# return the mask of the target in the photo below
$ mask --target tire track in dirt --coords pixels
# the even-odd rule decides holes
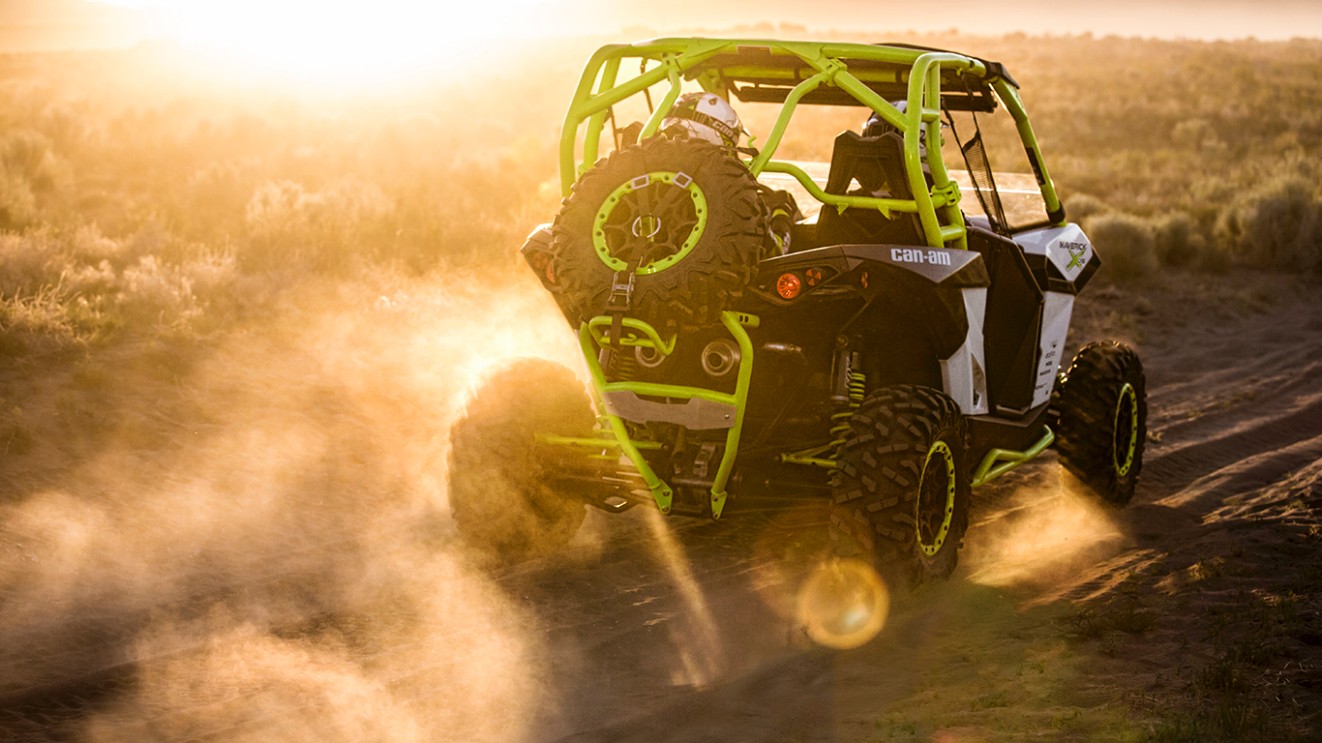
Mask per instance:
[[[970,568],[960,567],[950,583],[923,588],[919,599],[898,609],[882,636],[869,647],[840,655],[795,644],[791,617],[769,613],[737,575],[719,579],[729,568],[700,544],[690,545],[705,590],[724,584],[718,622],[759,610],[781,635],[781,642],[741,648],[740,628],[722,627],[728,654],[759,653],[710,684],[670,683],[654,674],[665,662],[633,667],[630,658],[666,656],[674,640],[628,632],[632,608],[600,601],[578,630],[590,634],[592,621],[612,621],[617,638],[594,645],[582,671],[611,667],[610,685],[628,689],[627,699],[646,706],[625,711],[593,704],[590,681],[566,692],[560,724],[546,728],[547,738],[573,742],[654,740],[659,733],[673,741],[913,739],[907,732],[940,722],[915,723],[904,709],[930,710],[932,688],[946,683],[954,712],[986,705],[1020,721],[1047,715],[1078,719],[1085,738],[1107,738],[1134,724],[1117,700],[1182,672],[1171,659],[1183,654],[1199,663],[1214,661],[1215,649],[1179,650],[1202,633],[1176,611],[1147,635],[1136,635],[1129,666],[1106,655],[1072,658],[1063,638],[1073,606],[1126,604],[1133,590],[1160,595],[1159,575],[1179,576],[1229,556],[1226,533],[1253,535],[1239,556],[1251,572],[1276,559],[1298,563],[1305,545],[1289,532],[1275,545],[1273,523],[1207,523],[1225,509],[1270,510],[1271,504],[1236,505],[1237,499],[1298,497],[1271,493],[1276,484],[1304,475],[1306,481],[1294,489],[1319,502],[1316,476],[1308,484],[1306,471],[1322,458],[1322,322],[1317,306],[1300,307],[1286,302],[1233,317],[1212,313],[1154,329],[1151,342],[1139,345],[1148,367],[1152,438],[1138,494],[1131,508],[1102,515],[1119,530],[1056,569],[1047,567],[999,590],[970,583]],[[1057,467],[1051,457],[979,492],[968,552],[985,552],[996,530],[1031,523],[1060,502]],[[1057,658],[1060,668],[1042,672],[1053,688],[1029,687],[1024,699],[996,697],[997,676],[1034,656]],[[1208,594],[1206,606],[1189,617],[1235,611],[1241,592],[1263,584],[1248,571],[1237,586]],[[577,593],[571,580],[560,589]]]
[[[1265,484],[1273,481],[1311,460],[1306,452],[1304,460],[1289,455],[1298,443],[1312,440],[1322,433],[1322,395],[1299,406],[1295,412],[1263,418],[1258,411],[1254,411],[1252,422],[1244,422],[1242,410],[1212,417],[1217,420],[1208,422],[1206,429],[1231,428],[1229,433],[1215,434],[1210,438],[1166,452],[1161,452],[1144,464],[1145,487],[1150,497],[1176,493],[1202,478],[1231,466],[1237,462],[1258,461],[1261,466],[1277,459],[1273,454],[1280,454],[1281,467],[1260,466],[1257,484]]]
[[[1150,355],[1151,378],[1162,380],[1150,393],[1150,407],[1161,412],[1150,426],[1153,435],[1144,472],[1146,499],[1205,513],[1218,499],[1279,480],[1322,455],[1322,317],[1315,302],[1302,306],[1288,305],[1217,328],[1217,336],[1209,339],[1207,332],[1174,337],[1156,344]]]

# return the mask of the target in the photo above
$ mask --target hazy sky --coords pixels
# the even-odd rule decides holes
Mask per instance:
[[[605,25],[691,26],[786,21],[823,29],[857,29],[869,31],[941,31],[952,28],[968,34],[1020,31],[1032,33],[1082,33],[1201,38],[1242,38],[1248,36],[1281,39],[1297,36],[1322,37],[1322,0],[1109,0],[1105,2],[1066,0],[1005,0],[1001,2],[947,0],[937,3],[876,0],[744,0],[717,3],[707,0],[581,0],[562,4],[587,22]]]
[[[417,23],[399,23],[415,32],[430,25],[449,33],[467,26],[477,35],[489,36],[499,29],[559,33],[681,32],[697,28],[727,28],[738,24],[793,23],[816,29],[857,30],[867,38],[888,32],[957,30],[969,34],[998,34],[1015,31],[1062,34],[1085,33],[1171,38],[1259,38],[1322,37],[1322,0],[1109,0],[1105,2],[1074,2],[1070,0],[1004,0],[1000,2],[950,0],[934,3],[881,0],[528,0],[264,0],[260,3],[244,0],[0,0],[0,48],[11,50],[125,45],[170,33],[171,23],[190,14],[216,16],[244,6],[304,17],[311,34],[322,16],[370,17],[384,7],[400,19],[417,13]]]

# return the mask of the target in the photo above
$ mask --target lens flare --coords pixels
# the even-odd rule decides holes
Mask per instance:
[[[877,636],[884,627],[889,613],[890,599],[884,582],[871,566],[857,559],[842,559],[822,565],[808,578],[800,592],[798,603],[798,619],[811,639],[821,645],[837,649],[850,649],[862,646]]]

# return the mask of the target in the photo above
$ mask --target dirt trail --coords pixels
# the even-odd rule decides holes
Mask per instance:
[[[83,520],[52,533],[98,558],[41,595],[64,603],[38,610],[19,603],[42,563],[41,544],[4,547],[0,617],[25,629],[26,646],[1,641],[0,738],[22,740],[403,740],[526,741],[1207,740],[1310,740],[1322,721],[1322,403],[1322,309],[1303,280],[1255,276],[1100,290],[1076,319],[1075,341],[1114,336],[1138,345],[1148,370],[1150,415],[1147,461],[1134,504],[1121,511],[1103,509],[1081,494],[1050,458],[1006,476],[976,493],[974,519],[956,575],[895,605],[879,638],[862,648],[838,653],[813,646],[795,618],[799,594],[826,532],[817,510],[732,512],[722,524],[663,518],[643,508],[616,517],[592,512],[568,554],[489,574],[458,553],[448,523],[421,530],[403,471],[422,472],[437,461],[435,443],[423,440],[440,413],[404,428],[399,445],[360,446],[454,379],[428,377],[381,400],[322,386],[345,377],[375,395],[381,378],[404,379],[417,359],[393,356],[385,366],[358,353],[313,374],[310,393],[268,413],[271,438],[221,436],[219,442],[248,456],[332,426],[351,446],[319,444],[291,480],[286,459],[270,459],[270,496],[246,497],[252,478],[225,471],[195,503],[246,496],[235,508],[184,517],[148,499],[168,519],[143,568],[98,544],[97,529],[145,523],[34,494],[34,503]],[[201,488],[208,466],[194,465],[187,478],[163,463],[160,486]],[[367,322],[335,331],[359,341],[379,329]],[[466,342],[456,339],[427,350],[455,360]],[[201,391],[238,401],[239,386]],[[385,519],[376,512],[386,502],[404,504]],[[218,433],[230,430],[223,414],[211,422]],[[381,327],[414,321],[392,316]]]
[[[1322,710],[1322,571],[1316,561],[1322,530],[1322,307],[1298,286],[1261,277],[1217,295],[1191,288],[1161,288],[1159,301],[1139,299],[1136,318],[1123,316],[1124,302],[1103,302],[1103,309],[1080,319],[1080,330],[1105,337],[1137,320],[1144,336],[1135,340],[1147,361],[1151,418],[1147,462],[1135,503],[1121,511],[1098,508],[1052,463],[1026,468],[980,491],[962,565],[948,584],[929,586],[897,608],[879,640],[859,650],[836,654],[807,647],[788,610],[803,574],[786,567],[803,540],[769,522],[742,531],[734,544],[705,526],[677,526],[672,530],[686,563],[667,569],[645,545],[655,536],[636,523],[581,571],[549,566],[506,578],[506,584],[540,609],[551,643],[575,664],[547,737],[574,741],[723,740],[1000,740],[1012,738],[1119,739],[1171,736],[1175,739],[1310,739]]]

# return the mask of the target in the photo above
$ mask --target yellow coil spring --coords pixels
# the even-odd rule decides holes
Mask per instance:
[[[840,449],[848,438],[850,431],[850,421],[864,399],[866,392],[866,377],[862,372],[850,371],[847,386],[849,400],[847,406],[831,416],[832,425],[830,432],[832,439],[829,446],[832,454],[838,454]]]

